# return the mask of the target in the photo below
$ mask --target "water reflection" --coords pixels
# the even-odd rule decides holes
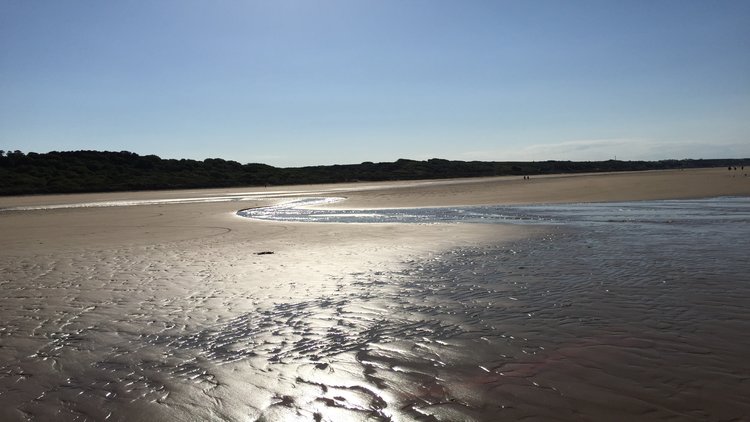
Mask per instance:
[[[750,223],[750,197],[727,197],[706,199],[594,203],[511,206],[490,205],[486,206],[379,209],[363,211],[357,210],[319,208],[327,204],[343,201],[345,198],[333,197],[292,199],[279,205],[246,209],[238,212],[239,216],[264,220],[314,222],[399,223],[426,223],[449,222],[539,224],[549,225],[564,224],[606,225],[612,223],[671,224],[678,223],[691,227],[699,225],[733,223],[746,224]]]

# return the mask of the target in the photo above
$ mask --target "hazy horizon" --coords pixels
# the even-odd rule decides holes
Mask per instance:
[[[156,2],[76,3],[4,1],[0,10],[0,149],[41,152],[69,150],[123,150],[166,158],[215,158],[285,167],[394,161],[400,158],[498,161],[711,159],[750,157],[750,3],[742,1],[591,2],[443,1],[297,1],[216,3],[177,0]]]

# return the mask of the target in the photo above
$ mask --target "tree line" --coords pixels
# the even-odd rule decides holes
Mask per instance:
[[[155,155],[140,155],[130,152],[88,151],[84,150],[41,153],[14,151],[0,151],[0,195],[97,192],[142,190],[258,186],[370,181],[430,179],[511,175],[526,176],[567,173],[627,171],[711,167],[743,166],[750,163],[750,159],[693,159],[650,161],[549,161],[527,162],[459,161],[441,159],[417,160],[400,159],[394,162],[365,162],[357,164],[280,168],[258,163],[241,164],[235,161],[213,158],[203,160],[179,159],[163,159]]]

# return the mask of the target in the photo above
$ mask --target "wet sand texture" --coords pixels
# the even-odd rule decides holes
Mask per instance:
[[[734,356],[744,345],[741,339],[723,355],[677,336],[670,342],[640,336],[631,329],[576,338],[578,318],[619,318],[617,300],[583,315],[567,301],[579,295],[574,291],[547,289],[533,280],[555,280],[556,269],[540,263],[567,257],[560,251],[546,257],[535,245],[558,245],[555,240],[575,236],[565,230],[497,225],[315,224],[258,222],[235,216],[238,209],[280,202],[283,198],[255,196],[242,201],[20,211],[0,211],[0,420],[389,420],[493,420],[494,416],[567,420],[716,420],[749,417],[741,395],[747,391],[747,365],[728,369],[716,356]],[[693,171],[559,177],[383,183],[278,188],[292,196],[332,194],[349,198],[335,207],[382,207],[683,198],[726,195],[750,195],[750,180],[713,169]],[[264,193],[264,188],[1,198],[0,207]],[[497,307],[517,315],[538,312],[549,293],[561,307],[547,316],[565,320],[558,330],[519,318],[498,318]],[[705,364],[671,373],[658,370],[665,356],[699,356]],[[506,273],[488,273],[476,264],[489,256],[507,266]],[[517,261],[520,252],[540,256],[533,271],[523,271],[528,261]],[[712,341],[732,341],[699,326],[691,336],[707,336]],[[660,323],[679,325],[683,316],[675,306]],[[710,396],[680,395],[680,384],[690,391],[708,391]],[[739,318],[728,323],[735,336],[745,327]],[[591,304],[600,302],[599,293],[579,292]],[[585,393],[558,395],[560,386]],[[712,286],[710,299],[721,297],[720,286]]]

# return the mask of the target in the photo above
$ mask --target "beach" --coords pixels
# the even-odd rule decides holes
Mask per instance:
[[[152,244],[192,239],[211,238],[225,234],[228,243],[241,239],[250,240],[263,250],[264,242],[281,242],[280,228],[270,225],[261,225],[235,218],[235,213],[239,209],[273,204],[297,197],[312,196],[343,196],[347,201],[331,204],[333,208],[364,208],[414,207],[501,204],[561,203],[694,198],[741,195],[750,195],[750,178],[744,177],[742,172],[721,168],[674,171],[635,172],[602,174],[543,176],[525,180],[518,176],[508,177],[424,181],[381,182],[240,189],[217,189],[0,197],[0,208],[40,207],[45,209],[23,212],[10,210],[2,215],[3,251],[8,254],[53,252],[70,248],[74,250]],[[177,201],[183,197],[199,200],[228,197],[226,202],[159,203],[154,205],[124,206],[109,206],[140,201]],[[298,232],[312,231],[311,236],[325,236],[335,230],[331,227],[295,226],[293,237],[302,241],[306,236]],[[355,234],[365,230],[385,231],[396,229],[383,227],[369,228],[357,227],[357,231],[339,228]],[[98,206],[52,209],[46,208],[73,204],[93,204]],[[427,236],[432,228],[421,227],[416,230]],[[416,229],[399,226],[399,233]],[[440,242],[442,234],[438,233],[432,240]],[[461,228],[462,230],[486,232],[482,230]],[[245,201],[231,199],[243,197],[250,198]],[[335,238],[343,240],[340,233]]]
[[[702,419],[741,418],[748,415],[737,397],[748,391],[745,368],[726,384],[729,404],[712,395],[694,412],[672,396],[652,404],[632,379],[616,389],[589,388],[590,402],[553,394],[553,402],[544,403],[558,387],[545,387],[543,395],[533,384],[575,377],[575,367],[565,365],[565,355],[579,353],[562,340],[550,342],[557,350],[539,349],[539,344],[486,334],[502,329],[532,339],[550,325],[524,326],[522,321],[493,314],[476,320],[477,309],[496,309],[486,301],[503,289],[486,284],[496,276],[481,277],[484,266],[471,267],[484,256],[503,257],[523,268],[513,247],[534,257],[535,244],[558,245],[574,228],[502,224],[301,223],[253,220],[236,215],[239,210],[278,204],[301,197],[340,197],[345,199],[322,208],[349,209],[586,203],[750,196],[750,176],[724,168],[708,169],[553,176],[358,183],[328,185],[8,197],[0,198],[0,262],[3,296],[0,302],[0,420],[366,420],[492,420],[491,415],[564,420],[593,420],[609,415],[614,420]],[[657,340],[638,340],[629,332],[609,343],[590,335],[585,342],[618,357]],[[466,291],[420,282],[420,272],[431,274],[422,280],[453,280]],[[615,371],[595,379],[594,383],[615,382],[628,365],[618,364]],[[516,293],[503,294],[503,310],[518,306]],[[507,360],[491,368],[479,361],[496,359],[502,348]],[[715,393],[708,376],[697,388]],[[477,279],[450,279],[454,269]],[[576,332],[548,331],[567,341]],[[532,355],[538,353],[548,363],[542,368]],[[707,353],[696,346],[684,355]],[[635,369],[647,380],[650,376],[643,367]],[[530,315],[542,305],[522,309]],[[742,309],[731,315],[742,321]],[[459,308],[473,311],[462,317]]]

